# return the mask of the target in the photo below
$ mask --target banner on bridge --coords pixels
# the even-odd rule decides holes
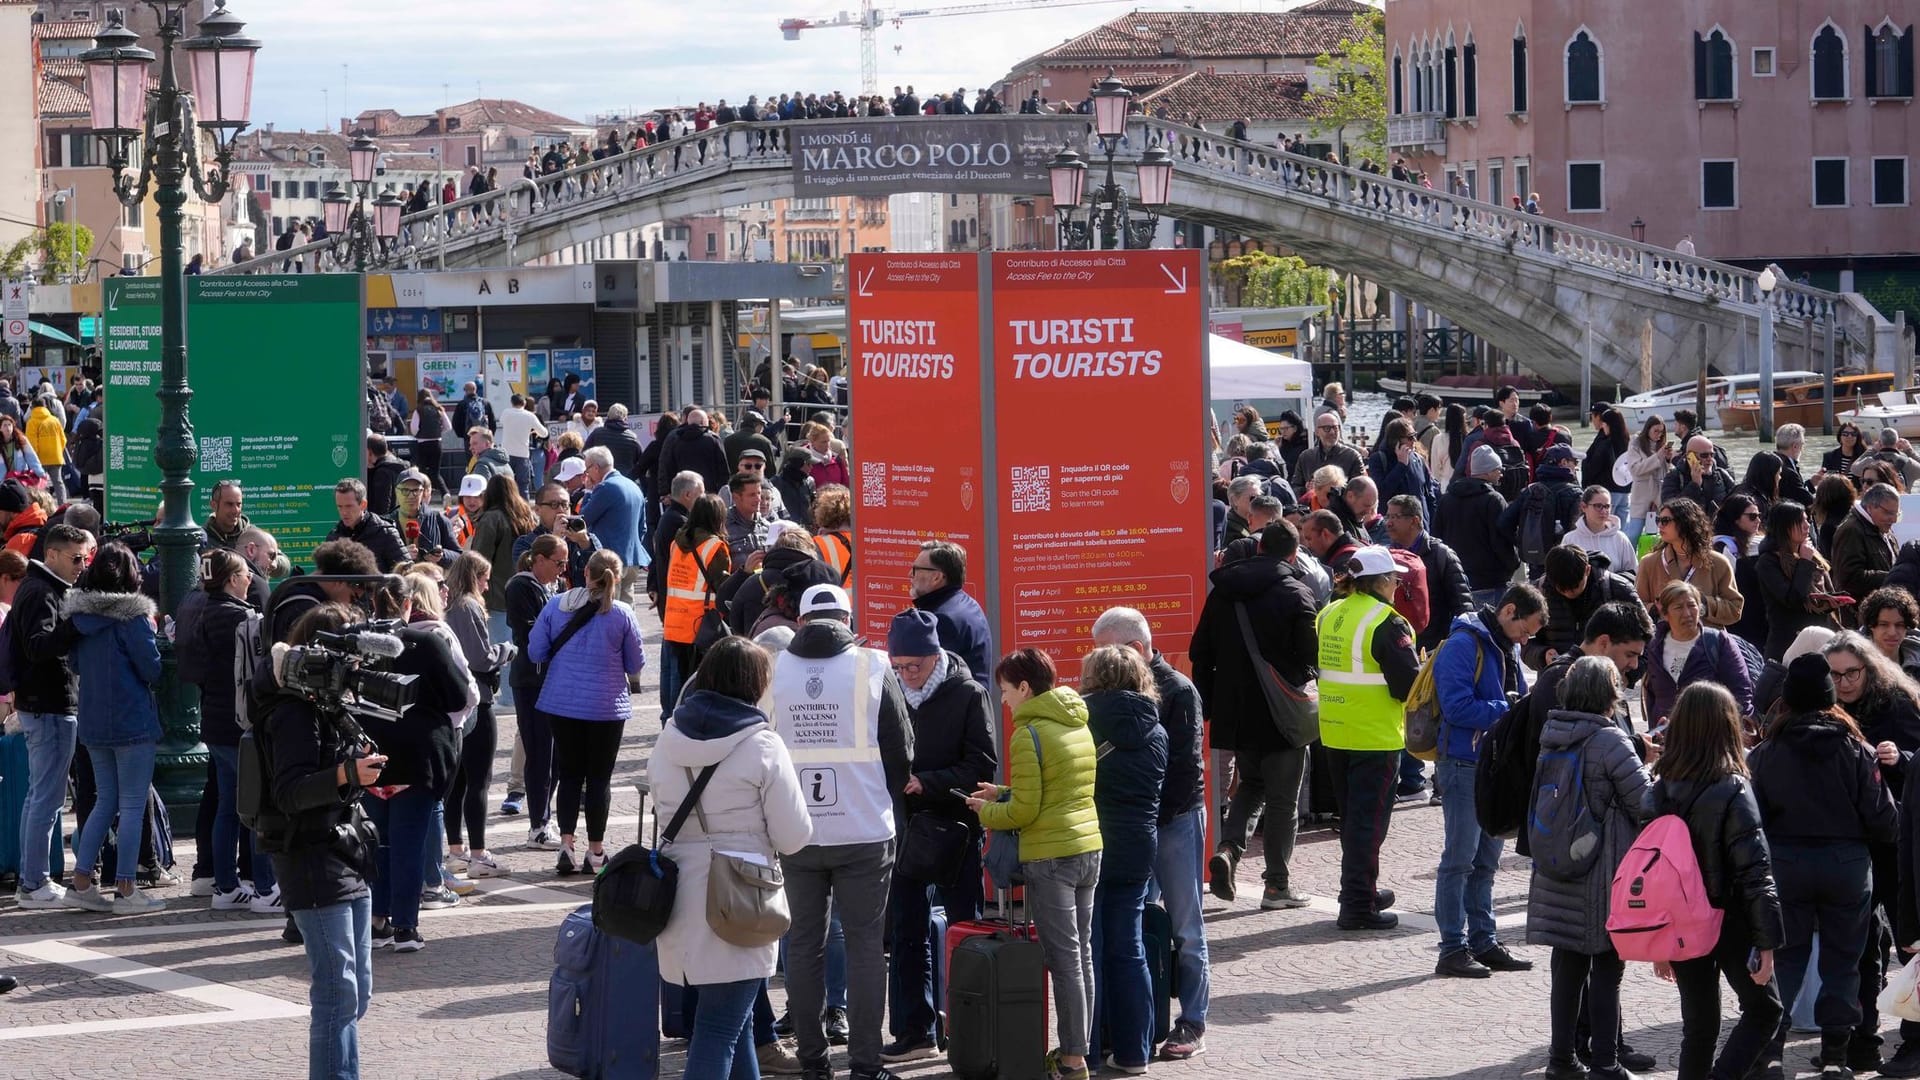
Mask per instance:
[[[899,118],[806,123],[790,126],[796,196],[885,195],[902,192],[1046,194],[1049,189],[1047,162],[1065,145],[1084,150],[1089,119],[1082,116],[1013,116]]]

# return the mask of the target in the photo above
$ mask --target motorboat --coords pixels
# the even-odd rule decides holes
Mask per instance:
[[[1773,421],[1776,427],[1789,423],[1812,427],[1822,424],[1825,401],[1825,379],[1817,376],[1813,381],[1782,384],[1776,375],[1777,397],[1775,401]],[[1891,373],[1867,373],[1837,376],[1834,380],[1834,404],[1843,408],[1850,402],[1857,408],[1878,395],[1893,388],[1896,376]],[[1743,390],[1718,408],[1720,428],[1727,431],[1757,431],[1759,408],[1757,384],[1752,390]]]
[[[1409,381],[1403,378],[1382,378],[1378,380],[1379,389],[1390,396],[1431,394],[1447,403],[1456,403],[1465,406],[1495,404],[1494,396],[1500,387],[1510,385],[1516,389],[1522,409],[1540,402],[1550,405],[1566,404],[1566,399],[1552,384],[1537,376],[1493,374],[1458,374],[1441,376],[1427,381]]]
[[[1636,433],[1651,416],[1659,416],[1670,423],[1676,410],[1697,408],[1700,395],[1698,379],[1662,387],[1630,396],[1616,405],[1627,423]],[[1759,374],[1751,374],[1711,376],[1706,380],[1706,404],[1710,416],[1717,418],[1717,409],[1735,399],[1735,395],[1743,389],[1750,394],[1757,393]],[[1819,372],[1798,370],[1775,372],[1774,379],[1777,385],[1809,381],[1821,377]]]
[[[1862,406],[1835,414],[1837,423],[1852,423],[1861,431],[1863,443],[1870,446],[1875,444],[1881,430],[1891,427],[1903,438],[1920,439],[1920,403],[1911,402],[1905,391],[1887,391],[1878,394],[1878,405]]]

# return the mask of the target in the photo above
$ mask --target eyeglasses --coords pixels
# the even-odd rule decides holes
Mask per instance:
[[[1324,424],[1322,425],[1316,425],[1316,430],[1327,431],[1338,431],[1338,424]]]
[[[1669,515],[1656,516],[1656,525],[1663,526],[1671,525],[1675,519]]]
[[[1584,504],[1587,508],[1591,509],[1610,510],[1612,505],[1610,501],[1605,501],[1601,502],[1591,502]]]
[[[566,509],[569,505],[565,500],[544,500],[537,503],[540,508]]]
[[[910,567],[911,572],[940,572],[938,568],[930,566],[926,566],[915,564]]]
[[[1861,677],[1865,670],[1864,665],[1847,668],[1829,667],[1831,677],[1837,682],[1850,681]]]
[[[917,676],[930,661],[922,659],[915,659],[911,660],[894,660],[891,665],[894,673]]]

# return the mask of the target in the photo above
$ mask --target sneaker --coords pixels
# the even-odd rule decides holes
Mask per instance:
[[[97,887],[82,889],[76,887],[65,891],[61,901],[65,906],[81,910],[100,912],[111,912],[113,908],[113,901]]]
[[[559,835],[550,825],[529,831],[527,846],[531,848],[543,850],[560,850],[562,843]]]
[[[132,915],[153,913],[164,909],[167,905],[163,899],[146,895],[136,886],[129,895],[115,895],[112,904],[113,913],[119,915]]]
[[[597,853],[589,851],[582,857],[582,868],[583,872],[597,876],[607,865],[609,857],[604,851]]]
[[[1402,803],[1428,802],[1430,795],[1429,788],[1423,785],[1418,787],[1397,789],[1395,802]]]
[[[1576,1061],[1569,1062],[1557,1061],[1550,1061],[1546,1067],[1543,1076],[1543,1080],[1588,1080],[1588,1073],[1586,1067]]]
[[[501,805],[499,812],[505,816],[516,816],[521,813],[526,796],[524,792],[509,792]]]
[[[464,897],[472,894],[477,891],[477,886],[472,880],[455,877],[450,873],[443,871],[442,888],[458,897]]]
[[[853,1068],[849,1074],[850,1080],[899,1080],[894,1074],[882,1065],[871,1069]]]
[[[1490,948],[1473,955],[1473,959],[1491,971],[1500,972],[1521,972],[1533,970],[1534,962],[1515,956],[1505,945],[1496,944]],[[1634,1053],[1627,1047],[1621,1046],[1620,1057],[1629,1069],[1636,1069],[1635,1065],[1625,1059]],[[1640,1071],[1650,1070],[1652,1065],[1638,1067]]]
[[[1081,1066],[1070,1067],[1062,1064],[1058,1050],[1049,1051],[1045,1059],[1045,1074],[1048,1080],[1090,1080],[1091,1072],[1085,1061]]]
[[[16,978],[10,975],[0,974],[0,994],[6,994],[17,988],[18,982]]]
[[[760,1074],[764,1076],[797,1076],[803,1074],[801,1064],[792,1047],[783,1040],[777,1038],[773,1041],[758,1046],[756,1050]]]
[[[395,931],[391,924],[379,925],[371,927],[371,939],[372,947],[376,949],[391,948],[394,943]]]
[[[1166,1040],[1160,1048],[1159,1055],[1163,1060],[1185,1060],[1204,1055],[1206,1050],[1202,1029],[1191,1024],[1183,1018],[1175,1023]]]
[[[256,895],[250,904],[249,909],[252,913],[270,915],[284,915],[286,911],[280,890],[277,885],[272,891],[264,895]]]
[[[15,892],[15,900],[18,907],[29,910],[43,910],[61,908],[66,890],[50,878],[39,887],[31,891],[18,887]]]
[[[255,896],[252,891],[242,886],[238,886],[234,889],[226,892],[217,891],[212,895],[211,906],[212,910],[221,911],[249,911]]]
[[[139,866],[137,879],[140,883],[153,887],[160,888],[177,886],[180,882],[180,878],[166,867],[155,864]]]
[[[1617,1047],[1616,1059],[1620,1067],[1630,1072],[1649,1072],[1654,1070],[1657,1064],[1656,1058],[1651,1054],[1636,1050],[1622,1040]]]
[[[556,873],[560,876],[572,876],[579,872],[575,858],[575,851],[571,848],[563,846],[559,849],[559,853],[556,862]]]
[[[192,879],[190,886],[190,896],[198,898],[211,897],[215,891],[215,883],[212,877],[197,877]]]
[[[1336,926],[1341,931],[1380,931],[1396,929],[1398,925],[1398,916],[1389,912],[1373,912],[1360,911],[1344,913],[1338,916]]]
[[[409,953],[419,951],[425,947],[425,941],[417,928],[401,929],[396,928],[393,932],[393,938],[392,951],[396,953]]]
[[[419,905],[422,910],[435,910],[452,908],[459,905],[459,896],[449,889],[443,887],[439,889],[429,889],[422,892]],[[399,939],[396,935],[396,950],[398,946]]]
[[[471,857],[468,852],[457,852],[450,850],[446,853],[443,863],[445,868],[454,873],[462,873],[466,871]]]
[[[1140,1064],[1126,1064],[1110,1060],[1106,1063],[1108,1068],[1125,1075],[1145,1075],[1148,1071],[1148,1065],[1144,1063]]]
[[[1234,879],[1237,868],[1237,859],[1229,848],[1220,848],[1209,862],[1209,890],[1215,897],[1231,903],[1236,897],[1237,893]]]
[[[1465,949],[1456,949],[1442,955],[1436,965],[1435,974],[1441,977],[1483,979],[1490,978],[1493,971]]]
[[[846,1009],[837,1007],[828,1007],[823,1018],[825,1030],[830,1045],[846,1045],[850,1037],[850,1027]]]
[[[1306,906],[1311,900],[1307,894],[1294,889],[1290,886],[1280,886],[1268,885],[1264,888],[1260,906],[1262,910],[1296,909]]]
[[[281,936],[284,942],[291,945],[303,945],[305,938],[290,914],[286,919]]]
[[[480,879],[509,876],[509,872],[506,868],[502,867],[494,857],[489,854],[484,854],[471,857],[468,862],[468,879]]]
[[[926,1036],[903,1036],[882,1047],[880,1055],[881,1062],[889,1064],[908,1062],[936,1056],[938,1052],[933,1039]]]

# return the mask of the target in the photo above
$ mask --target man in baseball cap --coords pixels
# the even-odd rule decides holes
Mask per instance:
[[[903,821],[898,804],[912,775],[913,732],[903,692],[885,654],[858,645],[849,624],[854,609],[846,591],[835,584],[815,584],[802,590],[797,610],[801,625],[786,650],[774,658],[767,714],[792,756],[812,823],[812,843],[782,860],[792,920],[788,954],[787,993],[802,1068],[810,1074],[828,1072],[830,1047],[823,1020],[826,1002],[824,953],[829,907],[840,916],[846,942],[849,1001],[849,1051],[852,1076],[882,1075],[882,1025],[888,973],[883,944],[894,844]]]

